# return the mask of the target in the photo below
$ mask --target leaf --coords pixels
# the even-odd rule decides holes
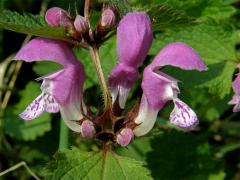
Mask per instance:
[[[196,22],[195,19],[188,16],[186,14],[184,11],[180,11],[173,8],[173,7],[166,4],[159,4],[161,5],[156,5],[150,8],[147,12],[152,20],[153,27],[154,31],[158,31],[163,30],[170,28],[184,27],[185,26],[193,25],[197,24],[197,20]]]
[[[208,66],[208,71],[204,72],[191,71],[187,71],[179,70],[175,68],[167,71],[172,75],[182,81],[186,86],[191,87],[205,87],[209,88],[209,92],[222,98],[231,92],[231,85],[233,74],[235,70],[237,63],[237,59],[235,49],[235,43],[236,41],[234,33],[230,31],[224,29],[220,26],[216,26],[203,24],[197,26],[191,27],[187,27],[178,31],[172,31],[168,32],[163,35],[157,36],[154,42],[150,51],[150,54],[155,55],[159,50],[162,47],[169,43],[177,41],[183,42],[193,47],[197,51]]]
[[[231,84],[233,75],[236,68],[236,64],[229,62],[225,62],[227,63],[220,63],[212,64],[208,66],[208,71],[201,72],[195,71],[186,71],[175,68],[166,68],[165,72],[176,78],[181,81],[180,85],[187,89],[192,90],[190,89],[194,87],[197,88],[208,88],[210,94],[217,95],[221,98],[223,98],[227,95],[229,95],[232,90]]]
[[[121,17],[127,14],[127,13],[132,11],[132,8],[130,3],[129,0],[97,0],[97,2],[102,3],[108,3],[112,5],[117,9],[119,14],[120,14]]]
[[[106,42],[100,47],[100,52],[99,50],[100,55],[100,59],[103,70],[106,80],[112,69],[116,63],[117,58],[116,51],[116,37],[112,38]],[[98,78],[92,61],[88,51],[84,49],[76,49],[75,47],[74,51],[76,55],[81,62],[84,66],[86,76],[84,84],[84,88],[86,89],[91,87],[94,85],[98,84]]]
[[[236,38],[235,35],[232,31],[224,29],[220,25],[214,24],[215,25],[207,24],[201,24],[201,25],[179,29],[178,31],[170,31],[165,34],[157,36],[153,43],[150,54],[156,54],[159,50],[162,47],[168,43],[178,41],[184,42],[189,45],[193,47],[201,56],[207,64],[211,64],[224,61],[237,61],[235,49]]]
[[[142,137],[140,138],[134,139],[134,140],[127,148],[123,148],[121,147],[117,148],[117,153],[121,155],[136,159],[137,160],[141,161],[146,160],[146,154],[151,151],[152,151],[152,149],[150,145],[150,143],[152,139],[151,137]]]
[[[128,0],[110,0],[110,3],[117,8],[121,16],[123,16],[127,14],[127,13],[132,11],[132,9],[130,3],[129,4]]]
[[[207,179],[213,175],[220,173],[224,170],[223,162],[218,159],[215,159],[211,148],[208,143],[208,136],[204,133],[200,134],[188,133],[177,131],[171,131],[167,130],[163,135],[155,137],[151,142],[151,148],[154,150],[147,154],[147,161],[149,169],[151,169],[153,178],[156,179],[166,179],[170,180],[179,179],[183,179],[198,180]]]
[[[58,64],[53,62],[47,61],[41,61],[43,62],[38,63],[40,62],[36,62],[33,66],[33,71],[39,75],[40,76],[45,76],[54,72],[58,71],[62,69],[61,65]]]
[[[188,16],[199,19],[205,19],[206,17],[210,17],[215,19],[216,20],[221,20],[229,18],[236,13],[236,9],[232,6],[231,6],[229,2],[225,2],[225,0],[180,0],[182,1],[176,0],[147,0],[149,1],[141,0],[133,0],[134,5],[138,5],[145,6],[150,4],[159,5],[164,4],[169,5],[176,9],[177,10],[184,11]]]
[[[0,28],[4,28],[5,29],[10,30],[21,33],[37,36],[47,37],[48,38],[65,39],[67,38],[66,34],[65,29],[64,27],[52,27],[47,24],[42,16],[29,14],[30,13],[25,13],[22,15],[16,12],[14,12],[7,10],[3,10],[0,14]]]
[[[124,157],[119,156],[112,151],[102,152],[87,152],[81,151],[76,148],[71,149],[73,150],[64,150],[57,153],[54,155],[55,160],[51,161],[48,165],[45,172],[45,179],[58,180],[66,180],[70,179],[75,180],[84,179],[101,180],[99,179],[105,180],[112,179],[125,180],[129,179],[133,180],[142,179],[152,179],[149,175],[149,171],[143,167],[143,163],[135,160]]]
[[[45,113],[40,116],[40,117],[28,122],[23,120],[19,118],[19,114],[25,109],[28,104],[40,94],[39,85],[36,83],[30,82],[26,87],[26,89],[20,92],[21,98],[20,102],[15,105],[10,106],[8,107],[3,119],[4,119],[4,128],[6,133],[17,139],[28,141],[29,140],[34,140],[38,137],[44,135],[47,131],[51,130],[51,123],[50,114]]]
[[[222,0],[211,0],[207,1],[205,9],[202,12],[202,16],[206,16],[211,17],[217,20],[220,20],[229,18],[235,14],[236,13],[236,9],[232,6],[226,3]]]
[[[207,92],[207,89],[201,89],[201,93],[199,93],[199,89],[190,89],[186,87],[186,89],[183,89],[181,95],[181,100],[183,97],[184,102],[185,102],[191,106],[196,112],[200,121],[200,122],[207,121],[212,123],[213,121],[221,119],[221,117],[230,107],[227,102],[231,99],[230,95],[225,97],[226,98],[221,99],[217,96],[213,96]],[[186,96],[188,96],[187,98],[186,100]]]

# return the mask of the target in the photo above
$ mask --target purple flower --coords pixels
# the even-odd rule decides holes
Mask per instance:
[[[86,113],[86,108],[82,99],[83,94],[84,70],[83,66],[76,58],[70,46],[66,43],[62,41],[42,38],[35,38],[28,43],[22,48],[20,50],[15,57],[15,60],[23,60],[27,62],[40,61],[52,61],[62,65],[63,69],[59,71],[49,75],[37,79],[39,80],[43,80],[41,87],[42,93],[26,108],[24,112],[20,114],[20,117],[25,120],[31,120],[41,115],[44,111],[52,113],[61,112],[62,117],[68,127],[72,130],[76,132],[81,132],[81,127],[79,122],[83,117],[83,113]],[[60,26],[69,27],[73,28],[73,22],[71,17],[66,11],[62,9],[57,7],[53,7],[46,12],[45,18],[48,24],[52,26]]]
[[[174,104],[174,108],[170,115],[170,123],[174,124],[181,128],[188,129],[192,129],[198,124],[198,120],[196,115],[194,111],[186,104],[179,99],[178,98],[179,89],[177,80],[158,70],[163,66],[170,65],[183,69],[188,70],[197,70],[201,71],[206,70],[206,67],[198,54],[190,47],[183,43],[177,42],[176,43],[172,43],[163,48],[159,53],[154,59],[152,63],[146,67],[144,71],[143,76],[142,84],[143,94],[139,111],[138,115],[135,120],[135,123],[140,125],[134,129],[134,134],[137,136],[141,136],[147,133],[151,130],[154,125],[158,113],[164,106],[167,102],[172,100]]]
[[[130,13],[122,19],[117,29],[117,45],[118,63],[116,67],[112,71],[109,77],[109,83],[112,95],[113,103],[119,95],[119,104],[121,108],[124,108],[127,98],[127,96],[131,88],[134,84],[138,78],[138,73],[137,69],[139,65],[141,65],[144,60],[151,45],[153,37],[151,23],[150,18],[144,13]]]
[[[62,65],[63,69],[50,75],[42,77],[37,80],[43,80],[41,87],[42,93],[28,106],[24,112],[20,114],[20,117],[26,120],[31,120],[41,115],[44,111],[54,113],[60,111],[64,120],[70,129],[77,132],[80,132],[80,125],[74,121],[83,118],[82,114],[81,109],[84,109],[84,105],[82,102],[82,90],[84,78],[84,72],[82,64],[80,64],[74,55],[71,49],[68,45],[61,41],[42,38],[35,38],[23,47],[16,55],[15,60],[23,60],[27,62],[40,61],[45,61],[47,60],[55,62]]]
[[[151,64],[146,67],[143,74],[142,86],[143,94],[138,114],[134,121],[137,125],[133,131],[136,136],[142,136],[151,130],[156,120],[158,112],[161,110],[168,101],[173,101],[175,106],[170,116],[170,122],[173,124],[185,129],[192,129],[198,124],[198,120],[194,111],[177,97],[179,92],[178,81],[158,70],[163,66],[170,65],[187,70],[197,70],[202,71],[207,69],[200,57],[192,48],[183,43],[176,42],[168,45],[160,51]],[[124,108],[128,93],[138,77],[138,67],[144,60],[151,45],[153,37],[150,19],[145,13],[129,13],[121,20],[117,32],[117,40],[118,64],[113,70],[109,78],[109,82],[114,103],[118,97],[120,107]]]
[[[197,117],[194,111],[186,104],[177,97],[180,92],[178,85],[178,81],[170,76],[160,71],[161,68],[168,65],[174,66],[186,70],[195,70],[202,71],[207,69],[200,57],[192,48],[183,43],[179,42],[172,43],[163,48],[148,66],[144,70],[142,84],[143,95],[139,106],[135,106],[125,117],[118,117],[115,112],[115,108],[104,109],[103,115],[97,116],[87,114],[87,109],[83,101],[83,93],[84,71],[83,67],[74,55],[70,46],[63,41],[40,38],[34,38],[17,53],[15,60],[23,60],[27,62],[40,61],[44,61],[48,60],[61,64],[63,68],[59,71],[38,79],[43,81],[41,87],[42,92],[26,109],[20,116],[26,120],[31,120],[41,115],[44,111],[54,113],[60,111],[62,116],[68,127],[74,131],[79,132],[86,138],[91,138],[95,137],[99,139],[107,142],[111,141],[125,147],[133,140],[134,136],[140,136],[144,135],[150,131],[154,125],[159,111],[171,100],[174,104],[174,108],[170,115],[170,122],[178,127],[190,130],[194,128],[198,123]],[[151,46],[153,35],[151,21],[146,13],[137,12],[128,14],[121,20],[117,29],[117,45],[118,63],[112,71],[109,77],[109,86],[112,98],[112,102],[115,106],[118,102],[120,109],[124,109],[128,94],[134,84],[138,78],[138,68],[144,61]],[[94,41],[94,35],[89,43],[89,23],[83,16],[77,15],[74,21],[69,14],[64,10],[60,8],[50,8],[44,17],[50,26],[63,26],[72,32],[73,38],[77,37],[79,41],[83,41],[91,46]],[[114,14],[114,10],[108,9],[102,13],[99,22],[112,26],[116,19],[112,19]],[[112,124],[112,129],[106,128],[110,120]]]
[[[232,83],[232,89],[233,87],[234,95],[230,102],[227,104],[234,105],[233,110],[233,112],[239,112],[240,110],[240,73],[238,73],[236,78],[235,79]]]

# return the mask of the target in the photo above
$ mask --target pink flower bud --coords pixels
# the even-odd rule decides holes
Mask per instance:
[[[89,25],[87,21],[86,22],[85,18],[79,15],[77,15],[74,22],[74,26],[75,28],[78,32],[83,34],[88,33],[89,29]]]
[[[57,7],[53,7],[53,8],[48,9],[45,16],[45,19],[49,25],[54,26],[62,26],[67,27],[72,26],[71,16],[70,16],[68,12],[62,9]]]
[[[104,28],[110,28],[114,26],[116,22],[116,19],[114,11],[110,8],[108,8],[104,10],[101,16],[100,25]]]
[[[124,128],[124,130],[123,128],[119,134],[118,133],[116,140],[118,144],[124,147],[125,147],[130,143],[134,136],[132,129],[128,128]]]
[[[95,126],[94,128],[93,122],[89,121],[90,120],[86,120],[82,122],[81,127],[81,131],[82,137],[87,138],[93,138],[96,133]]]

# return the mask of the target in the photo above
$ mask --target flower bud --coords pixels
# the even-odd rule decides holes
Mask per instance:
[[[104,28],[108,28],[108,29],[113,27],[115,25],[116,19],[114,12],[111,8],[108,8],[104,10],[101,16],[100,23],[100,25]]]
[[[98,22],[97,28],[95,32],[96,35],[100,37],[103,36],[105,36],[116,24],[117,18],[115,13],[112,7],[110,6],[108,6],[108,7],[104,9]]]
[[[57,7],[54,7],[47,10],[45,17],[45,19],[49,25],[54,26],[58,26],[71,27],[72,25],[71,17],[68,12],[62,9]]]
[[[119,134],[118,134],[116,139],[117,143],[123,147],[125,147],[130,143],[134,136],[132,129],[128,128],[125,128],[121,130]]]
[[[86,120],[82,122],[81,127],[81,131],[82,137],[87,138],[93,138],[96,133],[96,132],[93,122],[88,120]]]
[[[79,15],[77,15],[74,22],[74,26],[77,31],[82,34],[85,34],[89,32],[89,25],[87,21],[86,22],[85,18]]]

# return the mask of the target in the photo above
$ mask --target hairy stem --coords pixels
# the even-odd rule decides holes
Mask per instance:
[[[110,95],[108,87],[105,79],[104,76],[100,61],[98,48],[96,46],[92,46],[91,48],[90,46],[90,52],[95,68],[97,72],[98,80],[99,78],[100,83],[99,83],[103,92],[104,104],[104,106],[105,110],[110,109],[112,108],[111,95]]]
[[[89,16],[90,4],[90,0],[85,0],[84,9],[84,16],[87,21],[89,21]]]

